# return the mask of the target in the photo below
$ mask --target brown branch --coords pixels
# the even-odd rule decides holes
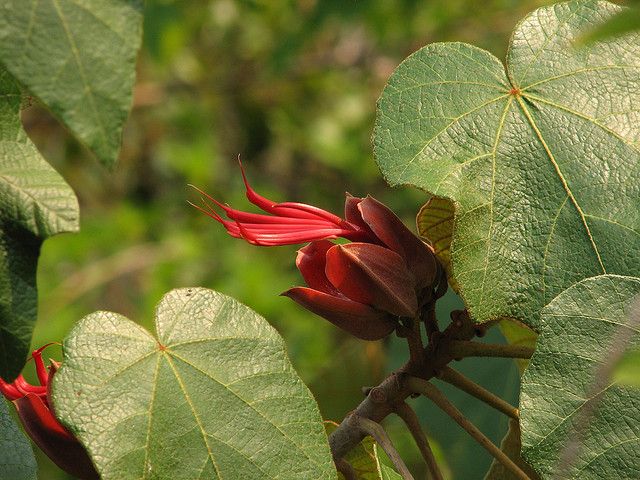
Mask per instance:
[[[422,394],[431,400],[465,430],[484,448],[519,479],[524,480],[531,480],[529,476],[523,471],[501,450],[496,446],[449,401],[439,389],[427,381],[419,378],[411,377],[407,379],[407,385],[413,392]]]
[[[468,341],[462,341],[454,340],[448,343],[448,349],[455,358],[474,357],[501,357],[527,359],[531,358],[534,352],[534,348],[520,345],[498,344],[490,344]]]
[[[367,434],[373,437],[377,444],[382,448],[389,458],[398,472],[404,480],[414,480],[414,478],[406,466],[383,427],[378,423],[367,418],[355,416],[351,416],[351,423]]]
[[[418,371],[410,362],[389,376],[378,386],[370,390],[366,398],[341,423],[329,436],[329,441],[333,457],[336,462],[359,444],[365,436],[360,429],[353,428],[350,423],[350,418],[354,415],[370,419],[379,423],[394,410],[393,406],[405,400],[412,393],[405,385],[405,376],[408,374],[422,378],[429,379],[455,358],[445,349],[438,348],[437,344],[433,343],[425,348],[425,367]],[[466,313],[455,310],[452,314],[452,323],[442,332],[436,332],[437,337],[448,342],[452,340],[469,340],[475,336],[475,326]]]
[[[516,420],[519,419],[519,410],[501,398],[477,384],[459,372],[448,366],[447,366],[439,373],[438,378],[460,389],[473,396],[506,415]]]
[[[427,465],[432,480],[443,480],[442,474],[438,466],[425,433],[421,427],[417,416],[413,409],[406,403],[402,402],[395,406],[395,412],[404,422],[411,433]]]

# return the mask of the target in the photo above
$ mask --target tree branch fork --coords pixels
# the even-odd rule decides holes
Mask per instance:
[[[443,331],[439,331],[435,318],[435,302],[428,302],[423,308],[421,316],[407,322],[397,331],[398,335],[407,338],[411,358],[404,366],[392,373],[376,387],[364,389],[365,398],[341,423],[328,438],[334,460],[339,470],[350,480],[349,466],[343,457],[367,436],[371,436],[386,453],[404,480],[411,480],[413,477],[400,457],[380,423],[393,412],[403,420],[414,439],[427,466],[431,480],[442,480],[443,476],[436,462],[426,436],[415,413],[405,401],[408,397],[423,396],[429,399],[455,421],[496,459],[519,479],[531,480],[526,474],[463,415],[430,380],[435,377],[466,392],[513,419],[519,419],[518,409],[477,384],[449,366],[449,362],[467,357],[487,357],[530,358],[533,353],[533,348],[515,345],[489,344],[472,341],[475,336],[483,336],[492,323],[477,325],[469,317],[466,311],[455,311],[451,313],[451,324]],[[424,321],[428,338],[427,346],[423,346],[419,327]]]

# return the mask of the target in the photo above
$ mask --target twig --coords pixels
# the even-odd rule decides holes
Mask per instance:
[[[376,387],[370,390],[367,396],[356,408],[351,415],[347,416],[329,436],[329,442],[334,460],[341,459],[361,442],[365,435],[358,429],[352,427],[349,420],[353,414],[379,422],[393,412],[393,406],[409,397],[412,393],[406,386],[404,380],[408,372],[412,375],[427,379],[431,378],[454,358],[447,350],[430,346],[425,349],[425,362],[424,367],[420,372],[416,372],[409,363],[390,375]],[[452,322],[444,331],[438,334],[438,338],[449,342],[453,340],[468,340],[474,337],[476,325],[472,322],[464,311],[453,311],[452,316]]]
[[[421,369],[424,364],[424,346],[422,340],[420,325],[421,321],[418,315],[412,321],[412,328],[410,333],[407,337],[407,340],[410,352],[410,357],[411,361],[416,368]]]
[[[374,438],[377,444],[382,448],[404,480],[414,480],[414,478],[406,466],[383,427],[378,423],[367,418],[351,415],[351,423],[354,424],[367,434]]]
[[[484,448],[518,478],[522,480],[531,480],[529,476],[524,472],[501,450],[496,446],[449,401],[435,386],[425,380],[413,377],[407,378],[407,386],[412,390],[425,396],[430,399],[464,429]]]
[[[534,348],[520,345],[498,344],[489,344],[470,341],[459,341],[455,340],[450,342],[447,347],[452,355],[457,358],[472,357],[501,357],[527,359],[531,358],[534,352]]]
[[[460,389],[473,396],[515,420],[519,420],[519,411],[509,403],[474,382],[459,372],[448,366],[445,366],[438,375],[438,378]]]
[[[345,480],[358,480],[357,472],[355,470],[352,465],[347,462],[344,458],[343,458],[336,461],[335,462],[337,470],[345,477]]]
[[[404,422],[413,436],[416,443],[427,465],[432,480],[443,480],[442,474],[438,466],[425,433],[421,427],[417,416],[413,409],[405,402],[395,405],[395,412]]]

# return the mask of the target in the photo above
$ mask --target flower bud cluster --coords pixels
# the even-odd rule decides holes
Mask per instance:
[[[317,207],[294,202],[278,203],[261,196],[252,189],[242,171],[248,199],[267,214],[258,214],[239,211],[217,201],[202,191],[203,207],[196,207],[224,226],[229,234],[259,246],[271,246],[310,242],[298,252],[296,264],[306,282],[307,287],[293,287],[282,294],[360,339],[377,340],[389,335],[398,325],[399,317],[416,317],[420,306],[422,293],[434,285],[439,267],[432,250],[406,227],[390,209],[372,197],[360,198],[347,195],[344,219]],[[352,241],[346,244],[336,244],[330,241],[339,237]],[[227,219],[218,214],[217,207],[223,211]]]

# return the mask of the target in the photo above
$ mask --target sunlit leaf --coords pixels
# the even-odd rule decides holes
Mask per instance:
[[[207,289],[179,289],[166,294],[156,309],[157,339],[125,317],[109,312],[98,312],[84,318],[65,339],[63,366],[54,379],[54,401],[57,413],[86,446],[103,479],[121,480],[147,478],[176,480],[201,478],[292,479],[333,479],[336,475],[319,412],[313,397],[294,371],[286,355],[281,337],[265,320],[235,300]]]
[[[27,356],[37,312],[36,271],[37,261],[42,241],[53,234],[77,230],[79,217],[77,199],[68,184],[42,157],[23,131],[19,117],[21,93],[13,78],[0,67],[0,376],[8,380],[13,379],[21,370]]]
[[[113,165],[117,159],[120,146],[122,129],[131,105],[133,84],[135,79],[135,63],[142,35],[142,0],[137,0],[4,0],[0,6],[0,63],[33,94],[49,107],[51,111],[63,121],[80,141],[84,144],[107,166]]]
[[[375,155],[382,172],[392,185],[410,184],[452,201],[455,208],[455,226],[451,246],[452,272],[472,316],[479,322],[505,317],[519,319],[536,329],[541,309],[559,293],[584,278],[605,273],[636,275],[640,274],[640,109],[640,35],[635,34],[574,49],[575,39],[619,11],[620,7],[592,0],[563,3],[535,11],[515,28],[505,66],[487,51],[462,43],[429,44],[406,59],[391,77],[380,99],[374,138]]]

